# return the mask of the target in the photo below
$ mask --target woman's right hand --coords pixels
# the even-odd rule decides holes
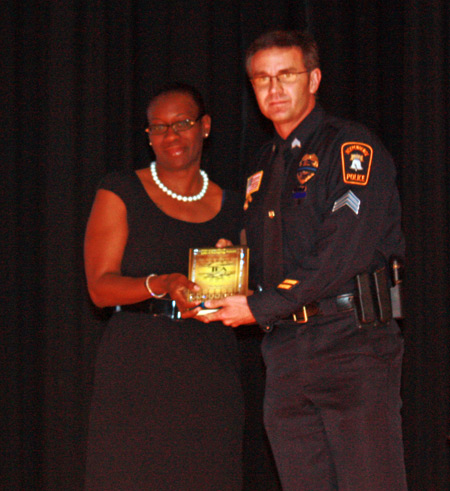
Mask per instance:
[[[170,298],[176,302],[178,308],[182,314],[183,318],[194,317],[200,308],[195,308],[200,305],[200,301],[195,301],[193,302],[188,300],[188,290],[194,292],[200,291],[200,287],[195,283],[189,280],[185,275],[178,273],[173,273],[171,274],[165,274],[157,276],[154,280],[155,284],[158,284],[159,290],[166,291]]]

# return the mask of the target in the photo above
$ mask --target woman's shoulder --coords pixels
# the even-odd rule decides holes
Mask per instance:
[[[132,190],[136,183],[136,175],[134,171],[126,169],[128,170],[115,170],[108,173],[101,179],[97,189],[103,189],[114,192],[120,196],[127,193]]]

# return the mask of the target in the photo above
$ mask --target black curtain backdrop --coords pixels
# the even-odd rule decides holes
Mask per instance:
[[[1,34],[2,190],[2,315],[1,331],[2,375],[1,484],[4,490],[77,490],[82,489],[87,418],[95,355],[107,314],[94,308],[87,297],[82,256],[84,230],[98,181],[109,169],[147,166],[150,157],[143,132],[146,102],[154,86],[178,79],[197,85],[204,94],[214,122],[204,166],[213,179],[223,186],[242,190],[249,160],[270,133],[271,126],[260,116],[243,69],[244,50],[257,35],[270,28],[308,28],[315,36],[321,49],[323,80],[320,92],[321,105],[335,114],[361,121],[378,133],[398,163],[407,247],[406,317],[402,323],[406,345],[403,383],[405,452],[410,491],[448,491],[450,479],[449,452],[450,361],[449,344],[449,190],[450,104],[449,97],[450,7],[447,0],[312,1],[264,0],[181,1],[127,0],[5,0],[2,4]],[[241,335],[248,386],[255,408],[261,401],[259,370],[252,371],[258,334]],[[258,474],[258,456],[249,454],[247,465]],[[273,489],[261,483],[247,489]]]

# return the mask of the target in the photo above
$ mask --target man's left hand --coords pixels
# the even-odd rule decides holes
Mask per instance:
[[[216,321],[220,321],[224,324],[233,327],[237,327],[246,324],[254,324],[256,321],[248,305],[247,298],[245,295],[235,295],[221,299],[205,301],[205,308],[212,309],[218,308],[219,310],[216,312],[196,317],[196,319],[206,323]]]

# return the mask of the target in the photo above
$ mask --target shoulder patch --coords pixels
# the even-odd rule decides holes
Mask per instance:
[[[365,186],[368,183],[371,169],[373,155],[373,151],[372,147],[364,143],[358,142],[347,142],[342,145],[341,152],[343,179],[346,184],[359,185]]]

